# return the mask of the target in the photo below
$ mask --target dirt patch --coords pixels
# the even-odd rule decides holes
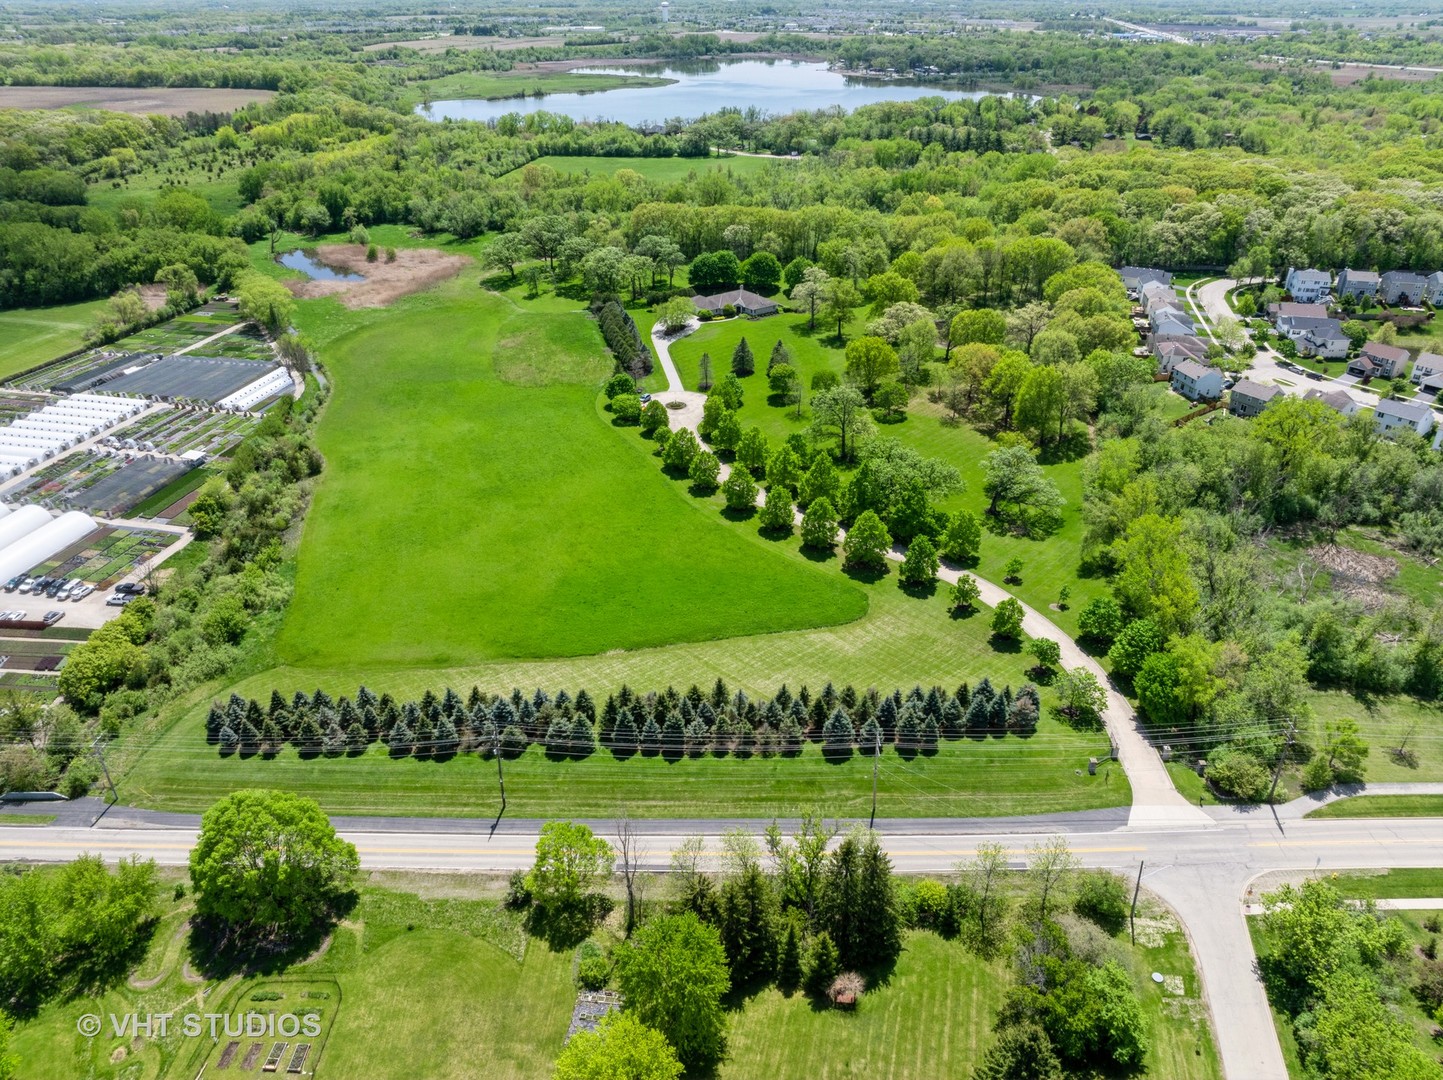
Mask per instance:
[[[1397,561],[1387,557],[1369,554],[1333,544],[1317,544],[1307,549],[1307,555],[1319,566],[1330,574],[1332,587],[1338,593],[1363,604],[1366,610],[1376,610],[1388,602],[1389,596],[1385,586],[1398,573]]]
[[[146,284],[138,287],[138,292],[149,311],[157,311],[167,303],[167,291],[166,286],[159,284]]]
[[[22,109],[53,109],[81,106],[136,115],[159,114],[169,116],[182,116],[190,112],[232,112],[250,103],[269,101],[277,92],[266,90],[196,88],[63,87],[57,86],[0,86],[0,107]]]
[[[364,276],[361,281],[322,280],[286,281],[286,285],[296,296],[304,298],[335,296],[348,308],[384,307],[398,299],[453,277],[473,261],[468,256],[451,255],[432,249],[398,249],[394,262],[388,262],[383,254],[376,262],[367,262],[365,245],[319,245],[314,255],[317,260],[334,269]]]

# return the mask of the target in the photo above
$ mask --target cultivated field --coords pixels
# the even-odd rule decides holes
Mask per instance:
[[[170,116],[182,116],[190,112],[232,112],[250,103],[267,101],[275,96],[275,91],[243,89],[191,88],[67,87],[57,86],[0,86],[0,107],[22,109],[48,109],[82,107],[140,115],[155,114]]]
[[[332,342],[325,353],[338,386],[318,434],[329,468],[308,518],[299,556],[296,596],[277,644],[281,658],[310,667],[394,665],[455,666],[484,659],[575,655],[846,622],[864,614],[866,598],[844,578],[770,550],[764,541],[722,530],[610,430],[596,407],[596,391],[612,366],[595,327],[583,314],[530,315],[462,279],[412,299]]]
[[[84,334],[105,308],[107,300],[95,300],[45,308],[0,310],[0,379],[7,379],[19,372],[45,362],[81,346],[84,342]]]

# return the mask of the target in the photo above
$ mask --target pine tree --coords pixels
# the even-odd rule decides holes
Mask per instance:
[[[752,375],[755,369],[754,355],[744,335],[739,341],[733,352],[731,364],[732,372],[739,377],[746,377]]]
[[[556,754],[564,754],[569,751],[572,732],[572,724],[563,717],[555,717],[549,724],[544,737],[544,746],[549,753]]]
[[[753,863],[724,883],[720,897],[721,935],[735,985],[745,985],[775,970],[777,951],[777,901],[769,881]]]
[[[584,716],[574,715],[571,722],[570,748],[573,755],[579,757],[584,757],[594,752],[596,745],[596,737],[593,727]]]
[[[873,755],[877,753],[883,740],[883,733],[880,725],[876,717],[871,717],[866,720],[861,729],[858,741],[861,752],[866,755]]]
[[[218,739],[221,728],[226,724],[225,711],[218,702],[211,702],[205,723],[205,728],[208,738],[212,740]]]
[[[611,746],[619,753],[635,753],[640,747],[640,738],[637,726],[630,710],[623,708],[618,712],[617,719],[611,733]]]
[[[404,717],[392,728],[388,741],[388,746],[393,755],[400,756],[409,755],[414,748],[414,735]]]
[[[909,703],[901,709],[896,728],[896,744],[901,750],[915,751],[921,747],[921,722],[923,717],[919,708]]]
[[[663,750],[668,754],[679,757],[684,751],[684,740],[685,736],[684,727],[679,712],[672,711],[666,714],[661,733]]]
[[[881,700],[878,707],[877,718],[884,734],[889,739],[894,735],[897,726],[899,710],[893,698],[889,696]]]
[[[656,721],[655,717],[649,717],[646,722],[641,732],[640,744],[644,753],[655,754],[661,750],[662,742],[662,730]]]
[[[706,752],[710,739],[710,732],[706,725],[699,718],[691,721],[685,728],[685,748],[687,754],[695,756]]]
[[[589,721],[595,722],[596,716],[596,711],[593,699],[585,689],[580,689],[577,694],[575,700],[575,713],[580,716],[584,716]]]
[[[800,938],[795,919],[788,919],[785,933],[782,938],[777,969],[777,986],[785,992],[793,991],[801,984],[803,976]]]
[[[942,709],[941,720],[941,729],[948,737],[955,738],[960,736],[964,729],[964,710],[955,698],[949,698]]]
[[[807,991],[817,997],[824,995],[841,970],[839,953],[836,945],[828,932],[824,930],[816,935],[808,952],[805,975],[805,983]]]
[[[790,712],[784,716],[777,728],[779,748],[783,754],[794,754],[799,751],[804,737],[803,729],[795,716]]]
[[[830,755],[844,755],[852,752],[855,736],[855,729],[846,711],[839,706],[833,710],[823,725],[824,750]]]
[[[792,361],[792,356],[782,340],[778,339],[770,353],[767,369],[767,375],[771,374],[773,368],[782,364],[790,365]]]
[[[454,754],[459,746],[459,739],[456,727],[452,719],[444,715],[435,728],[434,741],[435,753],[442,756]]]
[[[351,725],[346,732],[347,751],[358,754],[364,751],[370,740],[369,736],[363,726],[359,722]],[[268,725],[272,722],[267,721]]]

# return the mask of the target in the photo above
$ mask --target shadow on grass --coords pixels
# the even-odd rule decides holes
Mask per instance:
[[[736,523],[743,523],[751,520],[757,515],[757,508],[754,506],[742,509],[735,509],[728,507],[723,508],[721,515],[729,521]]]
[[[528,932],[546,943],[551,950],[558,952],[574,949],[589,937],[592,932],[612,911],[614,904],[610,898],[600,894],[589,894],[575,904],[562,907],[533,906],[526,922]]]
[[[938,579],[932,578],[927,581],[921,583],[905,584],[898,582],[902,592],[909,596],[922,599],[930,598],[936,594],[938,586]]]
[[[304,929],[290,934],[272,934],[246,927],[240,927],[212,917],[193,917],[187,943],[188,961],[192,970],[208,979],[223,979],[235,976],[270,975],[279,973],[309,957],[319,949],[336,924],[354,909],[359,898],[353,890],[340,895],[332,907]]]
[[[832,562],[836,557],[836,548],[814,548],[803,545],[799,550],[803,557],[814,563]]]
[[[843,565],[843,572],[855,581],[866,584],[874,584],[885,578],[888,574],[887,566],[883,563],[879,566],[874,564],[862,565]]]
[[[954,620],[966,620],[975,617],[979,612],[977,608],[973,607],[953,607],[949,612],[949,617]]]
[[[989,644],[995,652],[1007,654],[1020,654],[1023,648],[1023,644],[1020,638],[1006,637],[994,633],[989,636]]]
[[[717,485],[713,484],[700,485],[702,484],[691,483],[688,487],[688,493],[692,496],[699,499],[708,498],[717,492]],[[682,474],[677,474],[675,478],[682,479],[686,477]]]

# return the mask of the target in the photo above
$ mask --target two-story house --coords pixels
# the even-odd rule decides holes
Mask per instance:
[[[1422,390],[1436,392],[1443,388],[1443,356],[1423,350],[1419,355],[1413,367],[1410,378]]]
[[[1156,282],[1168,286],[1172,283],[1173,275],[1166,271],[1150,268],[1125,266],[1118,270],[1128,296],[1135,298],[1139,296],[1142,286],[1150,282]]]
[[[1412,306],[1422,303],[1427,291],[1427,280],[1417,273],[1396,270],[1384,273],[1380,278],[1379,297],[1383,302],[1392,305]]]
[[[1362,301],[1372,302],[1376,298],[1380,283],[1380,274],[1372,271],[1354,270],[1350,268],[1339,272],[1336,288],[1336,292],[1339,298],[1351,295]]]
[[[1301,337],[1296,339],[1299,354],[1327,359],[1344,358],[1347,354],[1352,342],[1343,331],[1341,322],[1334,319],[1310,319]]]
[[[1326,305],[1291,302],[1283,302],[1269,307],[1269,311],[1278,333],[1296,340],[1300,339],[1305,331],[1315,322],[1328,318]]]
[[[1316,303],[1331,293],[1332,277],[1330,272],[1311,268],[1304,269],[1290,268],[1285,279],[1285,291],[1290,294],[1293,300],[1302,303]]]
[[[1390,379],[1402,374],[1406,369],[1410,354],[1404,348],[1375,342],[1368,342],[1362,348],[1358,357],[1351,361],[1347,367],[1348,373],[1363,378],[1375,378]]]
[[[1242,417],[1253,417],[1258,415],[1277,397],[1282,394],[1281,388],[1275,385],[1260,384],[1247,379],[1239,379],[1229,392],[1228,410],[1231,415]]]
[[[1435,412],[1426,404],[1414,401],[1387,399],[1379,402],[1375,409],[1375,426],[1378,431],[1385,434],[1408,428],[1425,437],[1431,433],[1436,422]]]
[[[1171,384],[1174,390],[1191,400],[1216,400],[1220,398],[1223,391],[1221,371],[1192,360],[1185,360],[1175,365],[1171,374]]]

